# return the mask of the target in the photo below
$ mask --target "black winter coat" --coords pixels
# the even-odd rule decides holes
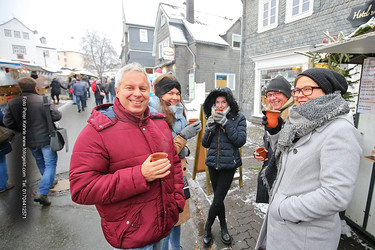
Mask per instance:
[[[50,141],[47,119],[43,105],[43,96],[38,95],[35,91],[23,91],[20,97],[15,98],[10,100],[4,110],[4,115],[3,122],[5,126],[11,129],[21,132],[26,131],[26,146],[30,148],[41,147],[48,145]],[[62,114],[52,105],[50,105],[50,112],[52,117],[52,121],[57,121],[61,119]],[[26,129],[23,130],[24,121],[26,121]],[[26,120],[23,116],[24,113],[26,116]]]
[[[247,132],[246,131],[246,120],[243,114],[239,114],[239,107],[233,96],[232,92],[229,88],[226,87],[222,88],[218,88],[211,91],[205,100],[203,105],[203,109],[207,119],[211,114],[213,105],[215,105],[216,99],[220,96],[225,97],[227,102],[230,107],[230,112],[226,115],[227,121],[224,126],[217,125],[213,131],[210,131],[207,127],[202,139],[202,147],[209,148],[206,160],[206,164],[208,167],[212,167],[218,170],[227,169],[233,169],[242,165],[242,161],[240,156],[239,149],[241,147],[246,143]]]
[[[274,153],[271,147],[269,135],[266,131],[263,138],[265,150],[266,149],[268,151],[267,156],[268,160],[263,162],[263,163],[262,167],[258,176],[258,180],[256,198],[256,203],[269,203],[269,196],[268,189],[265,185],[263,181],[263,177],[262,177],[265,167],[268,166],[270,160]]]
[[[51,88],[51,94],[53,95],[57,95],[61,94],[61,92],[60,88],[66,89],[65,87],[61,85],[61,83],[56,80],[53,80],[50,85],[49,87]]]
[[[206,165],[213,168],[217,170],[229,169],[233,169],[241,166],[242,162],[239,150],[246,142],[247,133],[246,132],[246,120],[243,114],[238,113],[236,116],[230,113],[227,116],[227,121],[224,126],[217,125],[214,131],[210,131],[207,127],[202,139],[202,146],[209,149],[207,155],[206,161]]]

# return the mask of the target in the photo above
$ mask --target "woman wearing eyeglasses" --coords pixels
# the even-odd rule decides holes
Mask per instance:
[[[266,89],[266,96],[269,103],[273,110],[279,110],[281,119],[286,120],[288,117],[288,111],[290,107],[294,104],[294,100],[291,94],[291,85],[284,77],[279,75],[270,81]],[[274,181],[276,176],[277,170],[276,168],[268,168],[267,176],[264,171],[269,162],[269,159],[272,157],[273,153],[270,143],[269,133],[266,130],[263,138],[264,146],[267,151],[267,157],[265,158],[261,157],[255,150],[254,154],[254,158],[259,161],[263,161],[263,165],[259,174],[258,177],[256,200],[257,203],[268,203],[269,199],[269,191]]]
[[[339,212],[345,210],[351,200],[357,176],[362,148],[360,134],[353,125],[353,119],[348,104],[341,96],[347,91],[348,85],[344,77],[340,74],[331,70],[320,68],[313,68],[300,73],[295,80],[293,93],[295,104],[289,111],[289,117],[280,131],[272,131],[271,142],[274,153],[269,165],[276,164],[278,171],[277,176],[271,191],[270,204],[261,229],[257,244],[255,249],[337,249],[340,240],[341,228]]]

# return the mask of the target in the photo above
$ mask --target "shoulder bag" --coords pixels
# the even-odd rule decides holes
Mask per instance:
[[[8,128],[1,126],[0,127],[0,144],[1,144],[7,141],[11,141],[14,136],[15,136],[16,132]]]
[[[68,143],[67,130],[63,128],[56,128],[53,123],[50,111],[50,104],[49,104],[47,96],[43,96],[43,104],[45,111],[47,119],[48,126],[50,139],[50,144],[51,150],[55,152],[58,151],[62,150],[65,145],[66,151],[67,153],[68,151]]]

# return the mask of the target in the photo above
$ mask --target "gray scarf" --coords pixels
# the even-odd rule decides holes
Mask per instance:
[[[336,118],[341,115],[349,113],[350,109],[348,104],[342,97],[338,91],[337,93],[329,94],[309,100],[309,101],[298,106],[293,106],[289,111],[289,117],[280,132],[274,156],[270,159],[270,163],[264,171],[265,175],[263,179],[269,189],[270,198],[271,197],[274,180],[276,179],[282,164],[281,155],[289,150],[298,139],[308,134],[317,128]]]

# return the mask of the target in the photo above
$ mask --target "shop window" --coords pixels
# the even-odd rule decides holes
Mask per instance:
[[[313,12],[313,8],[314,0],[287,0],[286,3],[286,15],[285,22],[287,23],[291,22],[310,16]]]
[[[5,36],[8,37],[12,37],[11,32],[12,31],[8,29],[4,29]]]
[[[215,73],[215,87],[227,87],[231,89],[231,90],[235,90],[235,74],[219,73]]]
[[[233,34],[232,37],[232,47],[235,48],[240,48],[241,46],[241,35],[235,34]]]
[[[262,32],[273,28],[276,28],[278,24],[278,18],[277,20],[278,14],[278,10],[279,0],[262,0],[259,2],[258,17],[258,32]]]
[[[17,38],[21,38],[21,36],[20,31],[14,31],[14,37]]]
[[[261,109],[259,111],[260,113],[262,108],[266,108],[267,104],[266,94],[266,90],[267,86],[272,79],[279,75],[283,76],[291,85],[292,86],[297,75],[302,72],[302,66],[297,66],[293,67],[289,67],[274,69],[266,69],[260,70],[260,85],[261,95],[260,105],[259,105]]]
[[[143,29],[141,29],[139,30],[140,34],[140,42],[148,42],[148,37],[147,30]]]

